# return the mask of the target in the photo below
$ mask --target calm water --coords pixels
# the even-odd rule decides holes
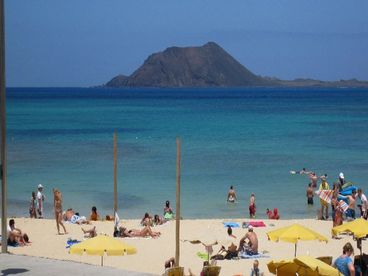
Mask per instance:
[[[113,129],[118,131],[118,172],[119,214],[121,218],[139,218],[145,211],[161,214],[165,200],[170,199],[175,206],[176,136],[180,136],[182,141],[182,217],[187,218],[220,218],[245,217],[248,213],[248,202],[250,193],[256,193],[257,217],[265,217],[265,209],[278,207],[283,218],[315,217],[317,206],[308,209],[305,198],[306,177],[290,175],[289,170],[305,167],[329,175],[329,183],[335,181],[339,172],[343,171],[347,179],[368,190],[368,90],[339,89],[335,90],[321,89],[189,89],[185,90],[153,89],[138,90],[62,88],[12,88],[7,90],[9,215],[27,215],[28,203],[31,192],[40,182],[44,185],[50,217],[52,200],[51,189],[56,186],[63,192],[64,208],[71,207],[86,215],[94,204],[103,215],[112,213],[113,203]],[[231,205],[226,204],[226,194],[230,185],[234,185],[239,197],[239,204]]]

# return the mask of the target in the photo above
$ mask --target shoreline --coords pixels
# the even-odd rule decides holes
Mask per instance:
[[[266,232],[295,223],[303,225],[327,237],[329,243],[322,243],[317,241],[299,242],[297,256],[308,255],[313,257],[326,256],[338,257],[341,253],[343,245],[347,242],[351,242],[356,250],[356,243],[351,236],[344,236],[339,240],[331,239],[332,221],[323,221],[311,219],[276,220],[260,219],[197,219],[181,220],[180,240],[194,240],[203,237],[221,240],[226,239],[226,229],[222,222],[236,222],[241,226],[232,230],[238,241],[248,230],[241,227],[243,221],[264,221],[266,227],[253,228],[259,239],[259,252],[263,252],[269,258],[259,258],[260,268],[268,275],[267,263],[273,260],[277,260],[294,257],[294,244],[282,242],[272,242],[267,240]],[[82,227],[88,229],[95,225],[98,234],[102,233],[112,236],[114,221],[98,221],[88,225],[65,224],[68,235],[57,235],[56,224],[55,220],[45,219],[15,218],[16,227],[27,233],[30,237],[31,245],[22,247],[8,247],[9,252],[14,254],[40,257],[100,265],[100,256],[71,255],[65,247],[68,238],[83,240]],[[104,265],[127,270],[160,275],[164,272],[164,261],[175,255],[175,221],[171,221],[163,225],[153,227],[153,231],[160,231],[161,235],[158,239],[148,238],[125,238],[121,241],[137,248],[137,254],[126,256],[104,256]],[[194,245],[187,242],[180,242],[180,265],[185,267],[185,273],[189,268],[198,276],[204,261],[197,256],[197,252],[205,252],[203,245]],[[230,260],[216,261],[222,267],[220,275],[232,275],[237,274],[248,275],[250,271],[253,261],[252,259],[242,259],[238,260]],[[129,228],[141,229],[140,220],[127,219],[129,220],[120,219],[120,224]],[[220,248],[220,244],[213,247],[215,255]]]

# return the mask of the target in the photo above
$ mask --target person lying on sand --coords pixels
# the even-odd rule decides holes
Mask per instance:
[[[147,237],[149,236],[153,238],[157,238],[162,234],[159,232],[153,232],[150,226],[146,226],[141,230],[135,229],[131,229],[129,230],[125,227],[119,227],[118,234],[117,236],[120,237]]]
[[[85,216],[79,216],[79,213],[75,213],[73,209],[71,208],[67,209],[63,214],[63,218],[65,221],[69,221],[70,223],[77,224],[90,224],[90,221],[87,220]]]

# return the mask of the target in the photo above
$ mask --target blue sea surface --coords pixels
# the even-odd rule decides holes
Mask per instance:
[[[101,215],[112,214],[113,204],[113,133],[116,128],[118,139],[118,205],[120,218],[140,218],[145,212],[162,214],[164,202],[169,199],[175,207],[176,165],[176,136],[181,138],[181,213],[184,218],[248,218],[248,205],[250,193],[256,193],[257,218],[265,218],[266,208],[278,208],[282,218],[304,218],[315,217],[319,201],[312,207],[307,207],[305,193],[308,177],[290,174],[289,170],[299,170],[304,167],[320,174],[328,173],[328,182],[332,185],[340,172],[344,172],[346,179],[368,191],[368,90],[358,89],[275,89],[266,88],[238,89],[118,89],[96,88],[7,88],[8,153],[8,178],[9,216],[27,216],[31,193],[40,182],[45,188],[47,216],[52,217],[52,188],[59,188],[63,194],[63,205],[65,209],[71,207],[87,216],[92,206],[96,206]],[[237,204],[227,204],[226,197],[230,184],[235,187],[239,200]]]

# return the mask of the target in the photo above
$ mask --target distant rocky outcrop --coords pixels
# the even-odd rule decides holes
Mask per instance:
[[[149,56],[141,67],[128,77],[124,76],[116,76],[105,85],[109,87],[206,87],[233,87],[256,86],[266,86],[277,85],[277,83],[255,75],[236,60],[217,44],[212,41],[200,47],[171,47],[162,52],[156,53]]]
[[[144,64],[129,76],[121,75],[116,76],[104,85],[107,87],[253,87],[257,86],[268,87],[368,87],[368,82],[354,79],[329,82],[310,79],[297,79],[289,81],[275,78],[257,76],[241,64],[216,43],[209,42],[200,47],[171,47],[162,52],[152,54],[145,60]]]

